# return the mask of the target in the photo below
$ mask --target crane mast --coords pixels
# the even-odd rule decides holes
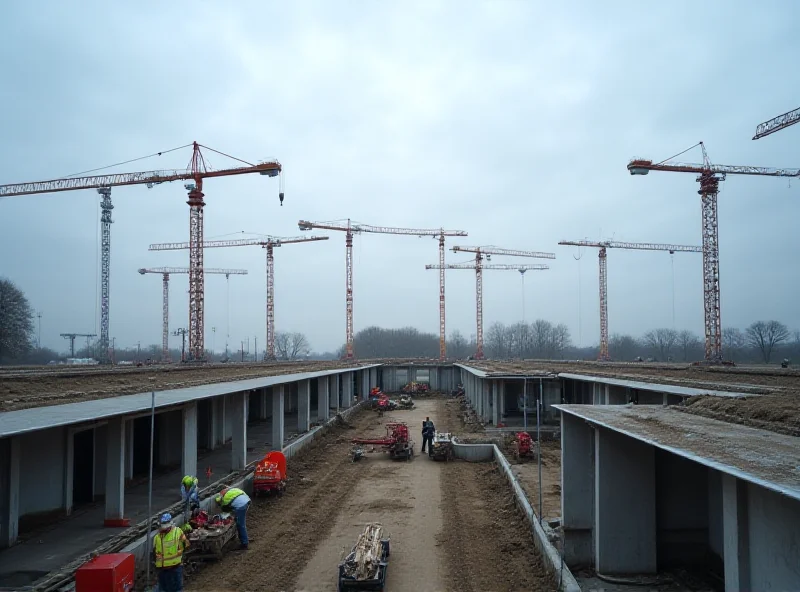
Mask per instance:
[[[555,253],[515,250],[493,247],[467,246],[453,246],[452,252],[466,252],[475,254],[475,262],[474,267],[476,274],[476,323],[477,327],[476,332],[477,346],[476,359],[483,359],[483,313],[482,290],[482,270],[488,267],[483,264],[483,257],[486,256],[488,260],[492,255],[512,256],[551,259],[555,259]],[[520,269],[518,266],[513,269]],[[538,269],[534,267],[530,269]]]
[[[354,359],[353,299],[353,266],[352,257],[353,233],[370,233],[400,235],[430,236],[439,240],[440,264],[444,264],[444,248],[446,236],[467,236],[467,232],[458,230],[401,228],[369,225],[353,222],[348,218],[346,223],[298,221],[298,225],[301,230],[321,229],[345,232],[346,244],[346,334],[345,359]],[[443,270],[440,274],[440,305],[439,309],[440,317],[440,359],[444,360],[446,356],[445,315],[445,279]]]
[[[720,180],[724,181],[728,174],[780,177],[800,177],[800,169],[787,169],[749,166],[712,164],[709,159],[703,142],[699,142],[703,157],[703,164],[654,162],[652,160],[637,158],[630,161],[627,166],[631,175],[646,175],[651,171],[681,172],[698,174],[696,179],[700,186],[698,193],[701,197],[704,297],[705,345],[705,362],[711,364],[723,364],[722,341],[720,282],[719,261],[719,242],[717,205]]]
[[[426,270],[434,269],[438,269],[442,275],[446,269],[459,270],[476,270],[476,311],[478,322],[476,337],[477,345],[476,359],[483,359],[483,331],[482,322],[483,318],[482,277],[482,270],[496,270],[517,271],[521,273],[531,270],[546,270],[550,268],[546,265],[542,264],[514,265],[504,264],[484,264],[476,258],[476,263],[452,264],[447,264],[425,265]]]
[[[204,241],[201,248],[217,248],[251,246],[260,246],[266,250],[266,339],[267,343],[264,360],[275,360],[275,342],[274,319],[275,312],[274,301],[274,248],[287,244],[291,244],[325,240],[329,240],[328,236],[313,236],[275,237],[269,236],[263,239],[240,239]],[[184,250],[189,248],[189,242],[151,244],[149,250],[153,251],[172,250]]]
[[[206,146],[192,142],[192,156],[186,170],[163,170],[63,178],[50,180],[0,185],[0,197],[6,197],[87,189],[96,189],[101,196],[101,313],[100,356],[102,361],[109,362],[110,287],[111,211],[113,207],[110,196],[112,187],[144,184],[149,188],[162,183],[182,180],[191,182],[184,185],[188,192],[190,238],[189,269],[190,296],[189,315],[189,357],[193,360],[201,360],[204,355],[204,288],[202,244],[203,240],[203,209],[204,205],[202,189],[203,179],[254,173],[272,177],[280,175],[283,167],[277,160],[218,170],[209,170],[200,147],[223,154]],[[284,195],[281,187],[279,198],[282,206]]]
[[[654,243],[639,243],[615,241],[594,241],[581,240],[577,241],[560,241],[558,245],[598,248],[599,268],[600,333],[600,343],[598,361],[610,361],[609,348],[608,313],[607,257],[607,248],[613,248],[635,250],[666,251],[672,254],[676,252],[703,252],[703,247],[682,245]]]
[[[142,275],[149,274],[162,274],[162,361],[166,363],[170,362],[168,336],[169,338],[169,280],[171,274],[189,274],[190,268],[170,267],[160,267],[158,268],[142,268],[138,269],[138,273]],[[216,274],[225,275],[227,279],[231,275],[247,275],[247,270],[231,269],[222,269],[211,268],[202,270],[206,274]],[[182,329],[185,334],[186,329]]]

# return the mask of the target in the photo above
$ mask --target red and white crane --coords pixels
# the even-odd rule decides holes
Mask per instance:
[[[703,142],[699,142],[703,157],[703,164],[696,164],[664,161],[655,163],[651,160],[637,158],[630,161],[627,167],[631,175],[646,175],[651,171],[677,172],[698,174],[696,181],[701,184],[698,192],[701,196],[704,296],[705,342],[705,363],[718,364],[723,363],[722,346],[722,331],[720,310],[719,245],[717,202],[720,181],[724,181],[728,174],[780,177],[800,177],[800,169],[784,169],[764,167],[711,164]]]
[[[439,239],[439,255],[440,263],[444,264],[445,236],[467,236],[467,232],[459,230],[429,229],[418,229],[374,226],[358,223],[347,219],[346,223],[330,222],[313,222],[302,220],[298,222],[299,230],[307,230],[318,229],[340,231],[346,232],[346,342],[345,359],[354,359],[353,300],[353,276],[352,255],[353,233],[371,233],[421,236],[429,236]],[[446,359],[445,331],[445,285],[444,270],[440,274],[440,359]]]
[[[498,270],[517,271],[521,273],[532,270],[547,270],[550,266],[543,264],[526,264],[522,265],[504,264],[479,264],[476,259],[476,263],[445,264],[425,265],[426,270],[435,269],[442,271],[446,269],[455,270],[476,270],[476,277],[482,276],[482,270]],[[483,359],[483,318],[482,277],[476,284],[477,338],[476,336],[477,348],[475,359]]]
[[[608,323],[607,259],[606,250],[610,248],[637,250],[667,251],[671,254],[678,252],[704,252],[701,246],[693,246],[651,243],[638,243],[614,241],[594,241],[580,240],[578,241],[559,241],[558,245],[566,245],[598,248],[599,266],[600,325],[600,346],[598,360],[603,361],[610,361],[608,344],[609,340]]]
[[[800,109],[795,109],[771,119],[758,125],[754,136],[751,140],[757,140],[795,124],[800,122]]]
[[[482,291],[482,270],[485,266],[483,263],[483,257],[490,261],[492,255],[523,257],[549,259],[555,259],[555,253],[516,250],[493,247],[469,246],[453,246],[452,252],[467,252],[475,254],[476,290],[477,343],[476,359],[483,359],[483,314]],[[546,265],[544,268],[531,267],[530,269],[547,269]],[[520,265],[512,268],[520,271]]]
[[[266,263],[266,338],[267,344],[264,360],[275,360],[274,301],[274,248],[282,245],[316,241],[329,240],[328,236],[300,236],[298,237],[268,237],[261,239],[240,239],[204,241],[203,248],[219,248],[249,246],[258,245],[265,249],[267,254]],[[153,251],[170,250],[184,250],[189,248],[189,243],[185,242],[171,243],[151,244],[149,250]]]
[[[174,267],[159,267],[157,268],[142,268],[138,269],[138,273],[142,275],[149,274],[162,274],[162,280],[162,362],[170,362],[168,341],[169,331],[169,280],[171,274],[189,274],[190,268]],[[203,274],[216,274],[225,275],[227,280],[231,275],[247,275],[248,271],[237,269],[227,269],[205,268]]]
[[[282,165],[276,160],[254,164],[239,160],[247,166],[215,170],[207,166],[201,147],[229,158],[230,156],[194,142],[182,148],[191,146],[193,150],[191,158],[186,170],[164,170],[89,176],[78,176],[42,181],[0,185],[0,197],[5,197],[89,189],[96,189],[101,196],[101,317],[100,350],[105,362],[109,360],[110,272],[110,232],[112,203],[110,198],[111,188],[130,185],[145,185],[149,188],[162,183],[182,180],[194,182],[184,185],[188,191],[190,252],[189,273],[189,316],[189,355],[191,360],[202,360],[204,353],[204,338],[203,334],[204,310],[203,254],[201,244],[203,240],[203,179],[255,173],[271,177],[279,176],[282,171]],[[279,198],[282,206],[284,195],[281,187]],[[177,149],[156,153],[160,155]]]

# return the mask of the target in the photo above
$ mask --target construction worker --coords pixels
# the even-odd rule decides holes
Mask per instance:
[[[428,446],[429,454],[432,449],[432,441],[435,434],[435,428],[434,424],[427,416],[422,425],[422,434],[423,440],[422,449],[422,453],[425,453],[426,449],[426,443]]]
[[[247,551],[249,543],[246,526],[246,515],[250,506],[251,500],[247,494],[242,490],[237,488],[225,488],[215,497],[215,501],[223,512],[233,512],[235,516],[238,535],[240,542],[240,548]]]
[[[183,588],[182,556],[185,549],[189,547],[189,542],[182,529],[177,527],[173,522],[171,514],[165,512],[160,519],[160,527],[153,540],[155,559],[155,566],[158,570],[158,587],[160,592],[181,592]]]
[[[184,509],[184,514],[185,518],[188,518],[189,512],[200,505],[198,484],[199,480],[195,477],[188,475],[183,477],[181,484],[181,493]]]

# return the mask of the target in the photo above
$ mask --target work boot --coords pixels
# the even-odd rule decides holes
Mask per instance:
[[[248,544],[241,544],[239,548],[241,550],[248,550]]]

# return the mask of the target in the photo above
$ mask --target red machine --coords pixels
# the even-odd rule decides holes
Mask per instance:
[[[135,566],[134,555],[129,553],[98,555],[80,567],[75,573],[75,592],[129,592],[133,590],[134,586]]]
[[[254,496],[255,495],[276,493],[281,496],[286,487],[286,459],[284,454],[279,451],[273,451],[269,453],[258,463],[254,472],[253,485]]]
[[[413,442],[410,440],[408,426],[404,423],[398,422],[396,423],[386,423],[386,430],[387,434],[385,438],[370,439],[366,438],[356,438],[351,441],[357,447],[354,451],[354,460],[361,456],[360,445],[370,445],[382,447],[389,454],[391,459],[410,459],[413,455]]]
[[[513,447],[514,457],[518,459],[525,457],[529,457],[534,455],[534,450],[533,441],[530,435],[526,432],[518,432],[515,436]]]

